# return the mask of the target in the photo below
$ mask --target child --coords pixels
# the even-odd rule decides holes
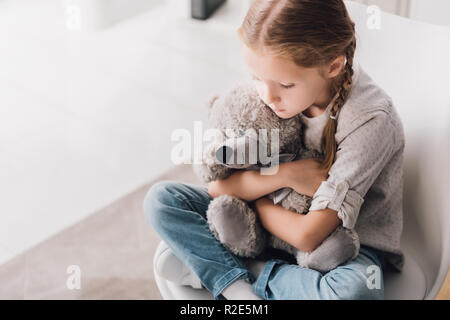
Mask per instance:
[[[215,181],[204,187],[172,181],[158,182],[151,187],[144,201],[144,210],[147,219],[170,248],[170,254],[160,261],[157,271],[170,280],[198,287],[203,286],[213,293],[215,299],[384,299],[383,273],[386,262],[401,271],[404,258],[400,245],[402,226],[403,151],[404,141],[403,127],[391,99],[369,76],[354,58],[356,38],[354,25],[342,0],[290,0],[280,1],[256,0],[252,4],[238,33],[243,43],[243,56],[261,99],[281,118],[290,118],[299,114],[305,129],[304,144],[323,153],[325,159],[307,159],[281,164],[275,175],[262,175],[255,171],[241,171],[234,173],[227,179]],[[214,236],[208,227],[205,216],[210,200],[222,194],[230,194],[252,203],[264,227],[273,234],[303,251],[312,251],[340,224],[347,228],[354,228],[360,237],[361,247],[357,257],[324,274],[280,259],[269,260],[260,267],[249,269],[244,260],[230,253]],[[284,209],[263,196],[283,187],[289,187],[313,198],[308,215],[300,215]]]

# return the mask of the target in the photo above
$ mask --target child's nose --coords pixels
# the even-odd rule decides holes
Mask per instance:
[[[266,85],[263,94],[263,100],[264,100],[266,104],[275,104],[279,102],[281,100],[276,91],[271,87]]]

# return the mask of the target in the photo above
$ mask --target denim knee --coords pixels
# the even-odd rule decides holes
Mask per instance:
[[[157,229],[164,220],[161,215],[163,213],[161,209],[161,205],[174,205],[175,198],[172,192],[169,192],[175,183],[176,182],[170,181],[160,181],[153,184],[150,188],[145,197],[143,201],[143,208],[145,217],[148,223],[156,229]],[[167,212],[164,213],[166,216]]]
[[[353,285],[348,292],[343,292],[338,295],[338,299],[343,300],[384,300],[384,292],[383,288],[369,288],[366,283],[361,282],[356,285]]]
[[[346,282],[342,279],[337,275],[329,275],[325,274],[320,280],[320,284],[321,290],[325,290],[329,299],[342,300],[384,300],[384,287],[382,284],[380,288],[373,288],[367,283],[367,279],[363,277],[357,278],[353,278],[350,282],[348,278],[346,283],[351,283],[351,285],[344,286],[341,284]]]

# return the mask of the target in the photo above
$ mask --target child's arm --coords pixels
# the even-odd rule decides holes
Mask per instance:
[[[285,164],[280,164],[277,173],[270,175],[263,175],[257,170],[253,170],[235,171],[232,175],[225,179],[221,179],[208,183],[208,193],[214,198],[224,194],[234,196],[248,202],[251,202],[272,192],[287,186],[287,176]]]
[[[310,252],[316,249],[342,222],[337,215],[337,211],[327,208],[321,210],[311,211],[306,215],[302,215],[286,209],[279,205],[273,204],[273,201],[267,198],[262,198],[254,201],[254,207],[265,229],[274,235],[302,251]],[[312,197],[316,192],[322,182],[327,180],[328,172],[323,169],[317,159],[303,159],[295,161],[286,164],[285,172],[287,179],[287,185],[298,192]]]
[[[302,251],[310,252],[316,249],[342,222],[337,215],[337,211],[327,208],[321,210],[311,211],[306,215],[302,215],[285,209],[279,205],[274,205],[272,200],[266,198],[262,198],[255,201],[254,207],[258,214],[264,228],[274,235]]]
[[[208,184],[208,193],[214,198],[224,194],[232,195],[248,202],[253,201],[270,193],[285,187],[290,187],[300,193],[312,197],[322,182],[327,179],[328,173],[323,170],[317,160],[313,159],[304,159],[280,164],[277,173],[270,175],[263,175],[258,171],[254,170],[242,171],[237,171],[227,178],[214,181]]]
[[[321,210],[311,211],[306,215],[302,215],[273,204],[273,200],[261,197],[284,187],[290,187],[302,194],[312,197],[316,192],[322,181],[327,181],[328,173],[320,165],[317,159],[303,159],[281,164],[277,173],[272,175],[261,175],[259,171],[237,171],[227,178],[209,183],[208,192],[213,198],[225,194],[235,196],[249,202],[254,201],[254,208],[258,213],[264,227],[271,233],[302,251],[311,252],[342,222],[337,216],[337,211],[328,208]]]

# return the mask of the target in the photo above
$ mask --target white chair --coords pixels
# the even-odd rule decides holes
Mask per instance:
[[[391,96],[403,122],[406,138],[404,182],[404,228],[401,245],[406,255],[404,270],[400,273],[385,273],[385,299],[434,299],[442,286],[450,265],[450,97],[448,77],[450,73],[450,63],[446,62],[450,54],[450,28],[419,22],[382,12],[379,18],[379,29],[372,29],[378,20],[366,6],[352,2],[346,1],[351,17],[355,21],[358,41],[357,58],[363,67],[382,88]],[[155,272],[155,279],[164,299],[212,299],[212,295],[205,289],[201,290],[176,285],[159,277]],[[164,250],[161,244],[158,250]]]

